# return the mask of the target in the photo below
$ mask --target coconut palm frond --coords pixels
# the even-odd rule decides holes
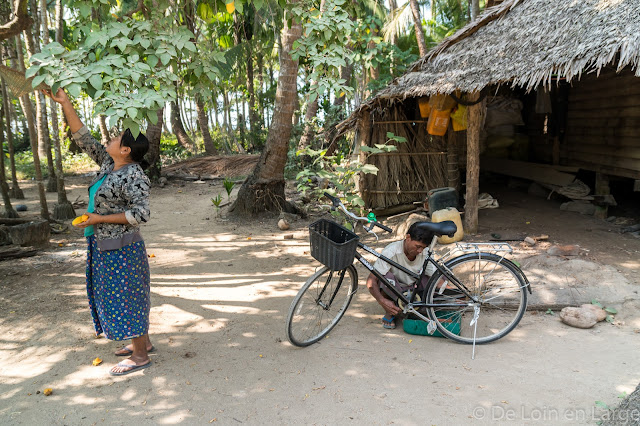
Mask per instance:
[[[407,2],[394,11],[394,13],[390,14],[386,21],[382,31],[384,36],[384,41],[388,42],[393,39],[397,39],[400,35],[413,25],[413,18],[410,7],[408,7],[409,3]]]

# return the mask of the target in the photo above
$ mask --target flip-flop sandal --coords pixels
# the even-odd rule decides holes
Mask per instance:
[[[117,367],[129,368],[129,370],[126,370],[121,372],[117,372],[109,371],[109,374],[113,376],[121,376],[129,374],[134,372],[140,370],[150,367],[152,363],[150,360],[148,363],[141,365],[136,365],[134,366],[121,362],[117,364]]]
[[[396,327],[395,320],[395,316],[391,316],[391,318],[390,319],[386,317],[386,315],[382,317],[382,324],[385,329],[395,329]]]
[[[126,346],[125,346],[115,353],[113,353],[117,356],[131,356],[133,353],[133,351],[126,348]],[[156,350],[154,346],[152,345],[151,349],[148,350],[147,353],[154,353]],[[120,351],[127,351],[125,352],[118,352]]]

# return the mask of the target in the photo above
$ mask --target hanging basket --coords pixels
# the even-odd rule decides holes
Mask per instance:
[[[35,88],[32,87],[32,83],[33,77],[29,78],[26,78],[23,72],[13,69],[3,65],[0,65],[0,75],[5,81],[5,82],[15,97],[20,97],[33,91],[40,90],[47,90],[48,88],[43,82]]]

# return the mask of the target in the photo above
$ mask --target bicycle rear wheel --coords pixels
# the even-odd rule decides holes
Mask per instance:
[[[471,299],[459,290],[439,270],[432,276],[426,291],[425,301],[429,304],[459,304],[460,307],[443,306],[426,308],[431,320],[437,320],[438,331],[446,337],[461,343],[473,343],[475,330],[475,342],[479,344],[492,342],[503,337],[515,328],[523,316],[527,305],[527,282],[523,273],[516,265],[500,256],[488,253],[470,253],[450,260],[445,265],[452,273],[479,302],[470,305]],[[474,314],[477,315],[476,324],[473,323]]]
[[[322,338],[331,331],[343,316],[351,301],[357,289],[357,272],[352,265],[341,271],[332,271],[325,267],[321,269],[308,279],[291,304],[286,321],[286,331],[288,339],[293,345],[302,347],[311,345]]]

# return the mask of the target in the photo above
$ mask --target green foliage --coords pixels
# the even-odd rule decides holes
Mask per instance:
[[[549,308],[545,313],[545,314],[550,315],[555,315],[555,314],[551,308]]]
[[[158,26],[148,21],[140,21],[124,18],[122,22],[108,22],[102,28],[86,25],[78,29],[78,36],[83,39],[77,50],[69,50],[55,42],[42,47],[42,51],[30,58],[31,66],[26,73],[27,77],[34,76],[33,88],[43,82],[55,92],[60,88],[65,88],[72,97],[78,97],[83,90],[93,100],[96,114],[107,115],[110,128],[121,122],[124,128],[130,128],[135,135],[148,120],[155,124],[157,120],[156,112],[167,102],[177,99],[174,84],[179,78],[171,69],[180,58],[196,52],[196,47],[190,40],[194,35],[184,27],[174,28]]]
[[[357,192],[356,183],[356,177],[363,174],[372,174],[377,175],[378,168],[371,164],[363,164],[357,159],[349,159],[341,153],[334,156],[326,156],[326,150],[314,150],[310,148],[298,151],[297,156],[309,156],[312,160],[311,165],[300,171],[296,177],[298,190],[319,200],[325,192],[340,197],[345,205],[356,211],[361,213],[364,207],[364,201]],[[368,155],[381,152],[390,152],[398,149],[394,144],[407,142],[405,138],[388,132],[386,144],[378,144],[374,148],[366,147],[361,147]]]
[[[590,303],[602,309],[608,314],[605,319],[606,322],[613,324],[615,318],[614,315],[618,313],[616,309],[611,307],[604,307],[601,303],[594,299]]]
[[[172,163],[189,158],[193,155],[191,152],[180,145],[175,135],[170,133],[163,133],[160,142],[160,148],[162,165],[172,164]]]
[[[230,199],[231,193],[235,183],[227,178],[225,178],[223,182],[223,185],[227,193],[228,197],[228,199]]]
[[[353,53],[349,46],[349,35],[355,31],[356,27],[345,6],[348,0],[327,0],[325,6],[326,10],[322,13],[314,7],[308,10],[308,4],[303,2],[293,7],[292,11],[303,23],[303,35],[294,43],[291,55],[293,59],[307,58],[311,72],[309,79],[312,83],[309,94],[309,102],[313,102],[318,96],[331,92],[349,95],[355,91],[344,79],[339,78],[339,67],[347,65],[347,61],[351,62],[353,58]]]
[[[211,199],[211,200],[213,204],[216,208],[219,208],[222,201],[222,196],[219,194],[217,194],[216,197],[212,198]]]

